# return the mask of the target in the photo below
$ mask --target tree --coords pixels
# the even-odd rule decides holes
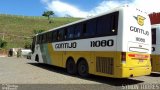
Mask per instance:
[[[48,17],[49,23],[50,21],[50,16],[54,15],[54,12],[52,11],[43,11],[45,12],[41,15],[47,17]]]
[[[0,49],[5,48],[7,45],[7,43],[4,39],[3,41],[0,37]]]

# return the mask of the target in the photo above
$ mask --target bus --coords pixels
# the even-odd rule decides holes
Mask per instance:
[[[95,16],[84,19],[55,28],[38,34],[34,36],[33,40],[32,51],[32,60],[42,63],[50,64],[59,67],[66,68],[66,71],[70,74],[77,74],[82,77],[86,77],[90,74],[108,77],[119,78],[126,78],[145,75],[149,75],[151,72],[150,53],[151,55],[151,29],[150,20],[148,14],[136,8],[127,6],[116,8],[100,15]]]
[[[160,38],[159,40],[160,36],[160,24],[155,24],[151,26],[152,30],[152,49],[151,60],[152,72],[160,72]]]

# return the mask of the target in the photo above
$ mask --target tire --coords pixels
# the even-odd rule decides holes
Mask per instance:
[[[81,60],[78,64],[78,74],[82,77],[88,77],[89,76],[89,72],[88,74],[89,70],[88,65],[86,61],[85,60]]]
[[[76,65],[73,59],[71,59],[71,58],[67,60],[66,65],[66,69],[68,73],[72,75],[76,74],[77,70]]]

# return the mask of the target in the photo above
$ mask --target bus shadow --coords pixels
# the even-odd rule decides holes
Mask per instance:
[[[135,80],[134,79],[134,78],[129,79],[125,78],[122,79],[118,78],[112,78],[99,76],[93,75],[88,76],[90,77],[84,78],[83,78],[77,75],[69,75],[66,71],[66,69],[58,67],[51,65],[39,63],[28,63],[28,64],[39,67],[46,70],[62,74],[67,75],[73,77],[75,77],[87,80],[96,82],[104,84],[107,84],[115,86],[129,85],[140,84],[138,83],[142,83],[145,81]]]
[[[152,73],[148,76],[155,77],[160,77],[160,73],[155,72],[157,73]]]

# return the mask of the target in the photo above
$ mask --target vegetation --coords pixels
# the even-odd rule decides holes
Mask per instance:
[[[45,31],[46,30],[39,29],[37,30],[32,31],[35,33],[33,34],[37,34]]]
[[[0,49],[4,49],[7,45],[7,43],[4,39],[3,41],[0,37]]]
[[[48,20],[41,16],[42,17],[35,17],[21,16],[5,15],[0,15],[0,38],[2,38],[3,37],[6,42],[7,40],[7,47],[5,48],[16,48],[23,47],[27,44],[25,43],[31,43],[32,37],[34,34],[35,36],[35,31],[38,30],[47,30],[52,29],[59,26],[69,23],[73,22],[74,21],[81,19],[79,18],[64,18],[66,17],[58,18],[59,17],[55,18],[54,19],[54,23],[48,24]],[[51,20],[53,19],[51,18],[50,18]]]
[[[25,49],[30,49],[31,47],[32,41],[31,43],[30,39],[25,38],[24,43],[25,41],[24,46]]]
[[[49,23],[53,22],[52,21],[51,22],[50,17],[54,15],[54,12],[52,11],[46,11],[41,15],[47,17],[48,17]]]

